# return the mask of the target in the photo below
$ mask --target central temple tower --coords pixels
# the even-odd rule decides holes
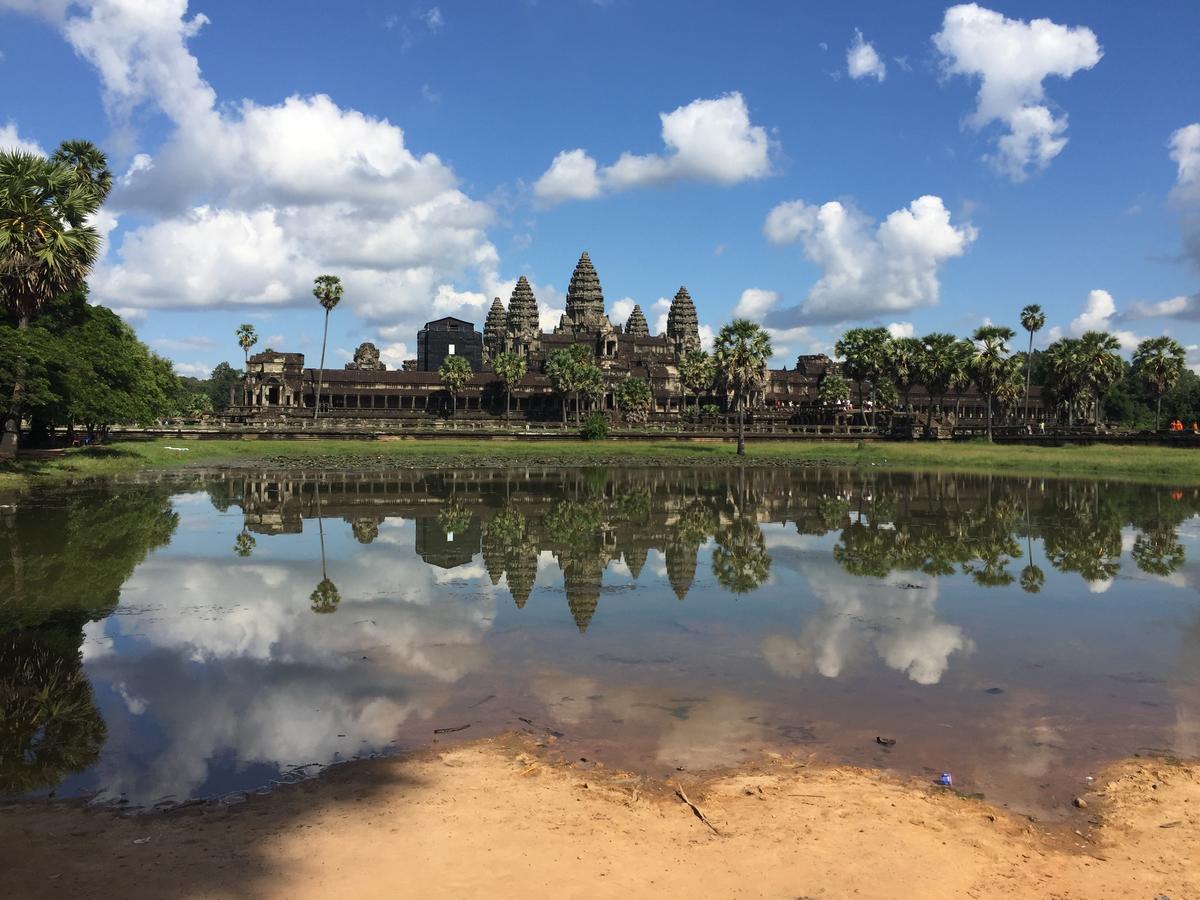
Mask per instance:
[[[583,251],[570,280],[566,300],[566,310],[555,330],[556,334],[566,333],[583,334],[611,333],[614,329],[606,314],[603,294],[600,281],[587,251]]]

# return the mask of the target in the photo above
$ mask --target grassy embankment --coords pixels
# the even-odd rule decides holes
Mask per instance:
[[[172,439],[121,442],[105,447],[73,450],[53,459],[0,464],[0,488],[19,489],[37,482],[222,465],[335,468],[503,465],[507,463],[583,465],[696,464],[726,465],[736,463],[733,444],[703,444],[648,440],[644,442],[561,442],[517,443],[454,439],[392,442],[325,440],[283,441],[198,440]],[[750,444],[745,462],[752,465],[831,465],[955,471],[983,471],[1013,475],[1108,477],[1184,485],[1200,485],[1200,453],[1183,448],[1120,446],[1035,447],[973,443],[935,444],[798,442]],[[186,453],[166,448],[187,447]]]

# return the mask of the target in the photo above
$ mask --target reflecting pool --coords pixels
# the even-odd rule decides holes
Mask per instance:
[[[950,770],[958,786],[1028,812],[1061,812],[1103,763],[1129,754],[1200,756],[1200,491],[1121,483],[805,468],[513,468],[387,473],[234,470],[211,476],[40,489],[0,509],[0,795],[79,796],[141,808],[264,789],[348,759],[525,729],[547,741],[550,752],[657,775],[731,765],[769,751],[886,768],[927,778]]]

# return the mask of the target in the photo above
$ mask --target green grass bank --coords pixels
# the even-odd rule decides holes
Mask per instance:
[[[196,440],[176,439],[116,442],[106,447],[74,449],[51,459],[27,459],[0,465],[0,488],[20,489],[39,482],[220,466],[343,468],[485,466],[512,464],[559,465],[737,465],[734,444],[709,444],[663,441],[627,442],[545,442],[531,443],[460,440],[392,441],[296,440]],[[803,465],[856,466],[1065,477],[1105,477],[1182,485],[1200,485],[1200,451],[1183,448],[1103,445],[1051,447],[1000,445],[981,443],[838,443],[799,442],[750,444],[744,462],[749,465]],[[188,447],[184,453],[169,447]]]

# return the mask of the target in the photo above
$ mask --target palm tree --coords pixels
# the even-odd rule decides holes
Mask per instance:
[[[1119,354],[1120,344],[1117,338],[1110,333],[1097,331],[1089,331],[1080,336],[1079,347],[1084,376],[1093,396],[1093,417],[1096,424],[1100,424],[1103,416],[1101,406],[1102,396],[1121,380],[1124,369],[1124,363]]]
[[[248,377],[248,353],[250,348],[258,342],[258,335],[252,324],[244,323],[237,328],[235,335],[239,345],[244,350],[243,405],[247,403],[246,384],[246,377]]]
[[[559,349],[551,352],[547,357],[544,368],[544,372],[549,379],[553,390],[560,395],[563,427],[567,425],[567,412],[570,394],[575,390],[577,365],[574,358],[567,350]]]
[[[993,437],[993,400],[999,388],[1009,375],[1012,368],[1007,342],[1015,336],[1015,331],[1005,326],[985,325],[976,329],[972,336],[976,346],[970,362],[971,376],[986,400],[987,412],[987,438],[990,442]]]
[[[826,374],[821,379],[817,393],[817,401],[823,409],[834,411],[834,426],[838,425],[837,414],[850,399],[850,389],[849,382],[842,376],[835,374]]]
[[[997,386],[995,395],[1006,422],[1010,422],[1020,407],[1024,383],[1018,365],[1010,365],[1003,379]],[[1016,362],[1015,358],[1012,362]]]
[[[454,417],[457,406],[457,395],[471,378],[473,371],[469,361],[464,357],[456,355],[450,355],[444,359],[438,371],[439,377],[451,396],[451,417]]]
[[[907,408],[909,404],[909,395],[912,388],[920,379],[925,346],[923,340],[913,337],[891,339],[885,346],[884,370],[900,393],[903,404]]]
[[[1157,400],[1156,404],[1155,431],[1160,428],[1162,396],[1176,384],[1184,372],[1186,353],[1182,345],[1170,337],[1163,336],[1144,340],[1137,347],[1132,358],[1133,373],[1155,390]]]
[[[622,411],[627,422],[631,424],[645,424],[653,399],[650,387],[644,379],[637,377],[626,377],[617,387],[615,393],[618,406]]]
[[[874,425],[874,412],[868,424],[865,416],[864,383],[871,380],[873,396],[875,391],[874,382],[878,380],[883,370],[886,348],[891,337],[885,328],[854,328],[846,331],[835,345],[835,354],[844,360],[843,369],[847,376],[857,384],[860,410],[865,418],[863,424]]]
[[[512,390],[526,374],[527,368],[526,359],[522,355],[509,351],[505,351],[496,355],[493,361],[493,369],[505,387],[506,397],[505,419],[510,419]]]
[[[20,151],[0,152],[0,301],[22,330],[28,329],[32,316],[56,297],[82,288],[99,251],[100,235],[88,221],[106,199],[112,180],[104,154],[88,142],[74,141],[64,143],[49,160],[32,153]],[[25,388],[24,363],[19,363],[0,445],[0,458],[15,458],[19,434]]]
[[[691,350],[684,355],[679,364],[679,377],[684,387],[695,394],[698,409],[701,395],[712,389],[715,378],[714,360],[707,353],[701,350]]]
[[[959,420],[963,394],[969,389],[972,383],[971,370],[971,361],[975,352],[975,346],[969,339],[956,340],[951,348],[950,390],[955,394],[956,401],[955,412],[955,423]]]
[[[603,370],[594,363],[589,361],[580,367],[579,381],[577,397],[581,396],[588,401],[590,410],[601,405],[608,390],[608,384]],[[577,399],[576,423],[579,424],[579,408]]]
[[[256,540],[248,530],[244,529],[238,535],[235,540],[234,551],[240,557],[249,557],[252,553],[256,545]]]
[[[310,608],[313,613],[325,614],[335,612],[340,604],[340,593],[334,583],[327,577],[326,558],[321,504],[320,481],[314,483],[314,491],[318,521],[322,570],[322,579],[310,595]]]
[[[715,535],[716,545],[713,551],[711,561],[712,572],[717,583],[727,590],[738,595],[754,591],[767,580],[772,563],[761,528],[754,519],[746,517],[734,518],[729,526],[719,529]]]
[[[1046,350],[1044,366],[1044,381],[1057,406],[1066,410],[1068,427],[1073,426],[1075,413],[1080,397],[1086,389],[1086,384],[1079,339],[1071,338],[1062,338],[1052,343]]]
[[[329,314],[338,304],[342,298],[344,289],[339,277],[334,275],[320,275],[314,279],[313,295],[317,298],[325,313],[321,357],[315,395],[314,420],[319,416],[321,390],[327,341]]]
[[[722,328],[715,343],[714,354],[716,372],[725,389],[726,395],[732,399],[738,414],[738,432],[737,455],[745,456],[744,421],[745,407],[754,397],[765,389],[767,378],[766,364],[772,352],[769,335],[758,324],[746,319],[736,319]]]
[[[1024,421],[1028,422],[1029,417],[1029,400],[1032,366],[1032,351],[1034,335],[1045,325],[1046,317],[1039,304],[1029,304],[1022,309],[1020,315],[1021,326],[1029,333],[1029,346],[1026,364]]]
[[[574,368],[575,424],[579,427],[582,407],[580,395],[590,388],[594,389],[594,384],[600,370],[595,366],[593,352],[584,344],[577,343],[571,345],[567,351],[573,360]]]
[[[922,350],[919,360],[919,377],[924,386],[929,397],[929,405],[926,418],[926,435],[932,432],[932,416],[935,396],[937,398],[939,407],[944,406],[945,396],[953,386],[956,363],[956,354],[955,345],[959,342],[954,335],[947,333],[931,333],[921,338]]]

